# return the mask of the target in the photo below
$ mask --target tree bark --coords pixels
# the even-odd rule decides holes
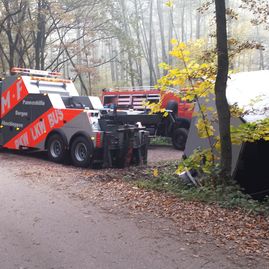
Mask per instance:
[[[231,177],[232,155],[231,137],[230,130],[230,112],[229,107],[226,96],[226,89],[228,74],[229,63],[228,56],[227,36],[226,15],[226,11],[225,0],[215,0],[216,16],[217,43],[218,59],[218,69],[216,81],[215,85],[216,105],[218,115],[219,123],[219,128],[221,148],[221,175],[224,181]]]
[[[46,28],[45,30],[46,20],[44,13],[45,5],[45,1],[43,0],[39,0],[38,3],[38,8],[37,13],[38,11],[37,20],[37,31],[35,45],[35,68],[38,69],[44,69],[44,56],[45,42],[44,37],[45,39],[45,34]]]
[[[259,51],[259,60],[258,67],[259,65],[259,70],[264,70],[265,68],[264,63],[264,59],[263,48],[260,48]],[[262,43],[262,40],[260,35],[259,26],[256,26],[256,40],[260,43]]]
[[[163,12],[160,0],[157,0],[157,9],[159,21],[160,35],[161,39],[162,57],[162,62],[168,63],[167,62],[167,57],[165,41],[164,26]],[[167,70],[163,70],[163,75],[165,76],[167,74]]]
[[[196,12],[196,39],[200,39],[201,35],[201,13],[198,9]],[[198,3],[198,7],[202,6],[201,5],[201,0],[199,0]]]
[[[139,54],[142,55],[143,51],[144,51],[143,48],[140,35],[140,25],[139,27],[140,21],[140,16],[138,10],[138,4],[137,0],[135,0],[134,3],[135,11],[135,15],[136,19],[135,20],[135,28],[136,36],[137,40],[138,48],[140,52]],[[141,57],[138,57],[138,59],[136,59],[137,71],[138,75],[137,82],[139,86],[143,86],[143,76],[142,65],[142,61]]]
[[[128,45],[127,49],[128,61],[129,68],[128,72],[130,76],[132,88],[133,87],[135,86],[135,80],[133,66],[133,62],[131,53],[129,45]],[[124,31],[127,37],[130,30],[128,26],[128,23],[126,15],[127,10],[126,8],[126,4],[124,0],[122,0],[120,1],[122,12],[122,17],[123,21]]]
[[[181,13],[180,17],[181,15],[181,41],[184,42],[186,41],[185,30],[185,4],[186,6],[185,1],[182,1]]]
[[[168,28],[169,26],[168,31],[168,51],[170,52],[172,50],[172,46],[171,41],[173,37],[173,28],[174,30],[173,26],[174,22],[173,21],[173,7],[171,7],[169,11],[169,19]],[[173,58],[169,53],[168,55],[168,64],[171,65],[172,63]]]
[[[153,67],[153,49],[152,45],[153,39],[153,32],[152,34],[153,28],[152,24],[153,22],[153,0],[150,0],[150,4],[149,8],[150,8],[149,14],[150,12],[149,19],[149,46],[148,50],[149,58],[149,66],[150,82],[150,86],[153,86],[154,84]]]

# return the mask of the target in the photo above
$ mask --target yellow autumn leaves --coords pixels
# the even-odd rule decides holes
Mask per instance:
[[[193,101],[197,97],[204,97],[214,92],[214,86],[216,70],[215,63],[209,63],[203,62],[199,63],[196,59],[197,58],[197,54],[202,52],[204,44],[200,39],[194,42],[185,43],[177,41],[176,39],[172,39],[170,43],[174,46],[171,52],[170,50],[170,55],[174,57],[173,66],[166,63],[162,63],[158,66],[163,69],[167,71],[167,75],[158,80],[158,84],[157,87],[165,91],[168,87],[172,87],[178,90],[178,95],[180,95],[183,101]],[[179,89],[184,89],[182,91]]]
[[[170,0],[166,2],[165,5],[170,8],[172,8],[174,5],[174,1],[172,0]]]

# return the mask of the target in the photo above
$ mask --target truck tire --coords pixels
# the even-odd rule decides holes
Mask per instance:
[[[183,118],[178,118],[177,116],[176,121],[174,125],[177,127],[175,128],[183,128],[187,130],[189,130],[191,122],[189,119]]]
[[[74,165],[78,167],[83,167],[85,168],[90,166],[92,162],[93,156],[93,146],[92,142],[85,137],[81,136],[78,136],[73,142],[71,146],[71,158]]]
[[[66,163],[68,159],[68,153],[67,146],[64,140],[61,135],[57,134],[54,134],[50,136],[47,143],[48,157],[51,161],[58,163]]]
[[[172,143],[175,148],[179,150],[184,150],[188,135],[188,131],[186,129],[182,128],[178,128],[174,130],[172,137]]]

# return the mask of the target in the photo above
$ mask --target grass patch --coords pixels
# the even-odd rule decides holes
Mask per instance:
[[[171,139],[170,137],[163,137],[157,136],[150,139],[150,144],[153,145],[170,145],[172,144]]]
[[[214,187],[209,181],[205,181],[201,187],[196,187],[184,184],[175,173],[178,163],[179,162],[175,162],[163,163],[153,167],[148,167],[143,169],[139,168],[140,169],[135,168],[128,173],[123,179],[133,182],[137,187],[157,191],[170,193],[185,200],[198,201],[206,203],[217,204],[226,208],[240,208],[245,210],[250,213],[262,214],[269,215],[269,198],[262,201],[253,200],[248,194],[245,194],[235,182],[230,182],[225,185],[221,184]]]

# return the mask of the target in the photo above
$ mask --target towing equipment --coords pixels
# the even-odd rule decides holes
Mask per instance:
[[[130,111],[126,113],[122,112],[118,117],[118,121],[121,121],[122,124],[126,123],[133,124],[139,121],[149,132],[151,137],[159,136],[171,138],[174,147],[179,150],[184,150],[190,126],[194,106],[191,102],[183,101],[172,91],[163,91],[150,87],[143,87],[141,88],[127,88],[103,89],[102,97],[103,103],[105,107],[116,108],[120,110]],[[161,108],[165,108],[167,117],[162,113],[150,114],[145,105],[147,102],[152,103],[161,102]]]

